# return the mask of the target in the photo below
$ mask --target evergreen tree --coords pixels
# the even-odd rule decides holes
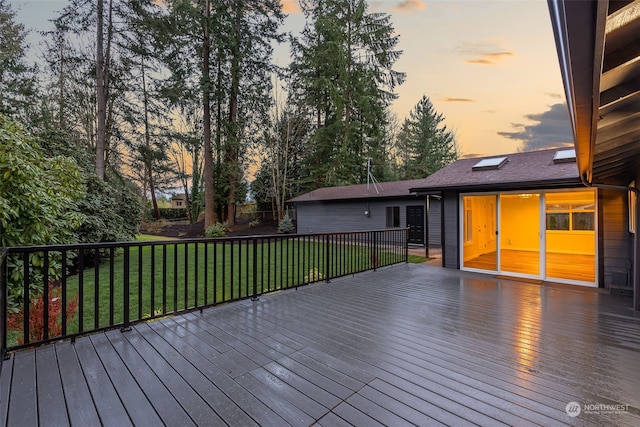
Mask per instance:
[[[23,25],[15,22],[16,15],[6,0],[0,0],[0,114],[9,115],[15,117],[20,116],[25,117],[25,111],[33,97],[35,89],[35,69],[26,63],[26,32]]]
[[[452,162],[458,159],[458,150],[454,132],[450,130],[443,124],[444,116],[440,113],[436,112],[428,96],[423,96],[404,121],[398,136],[398,152],[402,161],[401,174],[401,179],[413,179],[424,178]]]
[[[383,133],[386,120],[386,108],[395,97],[394,88],[404,81],[405,75],[392,69],[401,52],[395,49],[398,41],[388,15],[380,13],[368,13],[366,0],[310,0],[303,3],[303,10],[308,20],[300,41],[292,40],[294,58],[291,68],[293,79],[292,90],[295,101],[311,108],[317,129],[313,137],[313,149],[308,160],[309,176],[304,184],[307,189],[320,186],[350,184],[364,181],[366,177],[366,158],[373,158],[377,164],[384,164],[385,151]]]

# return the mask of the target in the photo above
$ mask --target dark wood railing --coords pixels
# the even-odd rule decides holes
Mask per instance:
[[[323,234],[256,236],[229,238],[19,247],[0,248],[0,356],[4,357],[8,351],[112,328],[128,329],[133,323],[190,311],[247,298],[257,299],[262,294],[296,287],[408,261],[407,229],[382,230]]]

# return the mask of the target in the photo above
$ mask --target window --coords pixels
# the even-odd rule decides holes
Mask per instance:
[[[176,201],[176,206],[182,206],[182,201]]]
[[[561,203],[548,204],[546,214],[546,230],[556,230],[573,231],[577,230],[584,231],[591,231],[595,230],[595,205],[591,203]]]
[[[400,207],[395,206],[393,207],[386,207],[386,227],[391,228],[400,228]]]
[[[507,157],[503,156],[503,157],[490,158],[486,159],[482,159],[472,166],[472,171],[485,170],[493,170],[500,169],[508,161]]]
[[[569,219],[569,213],[551,213],[547,212],[546,217],[546,230],[570,230]]]
[[[576,156],[575,149],[567,149],[565,150],[560,150],[555,153],[554,156],[553,160],[554,164],[563,163],[571,163],[576,161]]]

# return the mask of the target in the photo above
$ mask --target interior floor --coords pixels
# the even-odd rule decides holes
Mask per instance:
[[[554,278],[590,282],[595,282],[595,255],[585,255],[547,252],[546,257],[546,278]],[[540,253],[535,251],[505,250],[501,250],[501,272],[505,273],[514,272],[512,273],[539,275]],[[464,267],[478,269],[496,271],[496,252],[494,251],[471,259],[464,262]]]

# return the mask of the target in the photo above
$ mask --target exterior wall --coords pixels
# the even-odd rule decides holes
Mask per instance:
[[[434,248],[440,248],[442,245],[442,239],[441,241],[442,231],[441,215],[442,211],[441,204],[441,199],[430,197],[429,201],[429,205],[428,232],[429,247]]]
[[[186,200],[183,198],[172,198],[171,203],[171,208],[178,209],[186,209]]]
[[[600,236],[598,240],[600,254],[599,259],[600,281],[607,288],[612,285],[623,286],[630,285],[632,274],[631,268],[633,255],[633,239],[628,227],[628,194],[623,191],[599,190],[599,214]]]
[[[443,250],[442,257],[443,267],[456,269],[460,269],[459,260],[459,198],[457,192],[444,192],[442,199],[442,228]]]
[[[400,227],[406,227],[406,206],[416,206],[425,204],[423,197],[415,197],[407,199],[395,199],[344,201],[296,203],[297,217],[297,232],[300,234],[386,229],[386,208],[396,206],[400,207]],[[363,214],[368,207],[369,216]]]

